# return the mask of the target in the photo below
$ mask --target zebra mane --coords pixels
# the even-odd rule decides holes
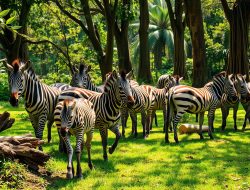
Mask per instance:
[[[20,60],[18,58],[16,59],[12,62],[12,65],[14,69],[14,73],[16,73],[20,70],[19,69]]]
[[[219,73],[215,75],[213,76],[215,77],[226,76],[227,75],[226,71],[223,71]]]

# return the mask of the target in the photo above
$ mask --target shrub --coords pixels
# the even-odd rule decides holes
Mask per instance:
[[[8,81],[8,77],[7,73],[0,73],[0,101],[8,101],[9,97],[9,93],[7,92],[9,92]]]

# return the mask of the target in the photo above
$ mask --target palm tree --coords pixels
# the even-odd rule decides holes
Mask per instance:
[[[162,58],[166,51],[166,49],[170,57],[173,57],[174,42],[173,41],[173,33],[171,29],[167,6],[164,0],[154,0],[153,2],[149,3],[149,14],[150,20],[148,34],[149,32],[148,38],[148,42],[149,48],[154,55],[154,61],[155,67],[157,70],[161,68],[162,64]],[[139,48],[139,44],[138,35],[136,35],[134,39],[136,39],[133,44],[134,48],[134,63],[137,58],[138,58]],[[136,22],[135,23],[130,26],[137,27],[138,27],[140,23]]]

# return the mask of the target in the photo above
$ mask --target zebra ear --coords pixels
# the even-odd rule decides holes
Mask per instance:
[[[29,68],[30,66],[31,68],[31,63],[29,59],[27,62],[22,64],[22,63],[21,61],[20,71],[23,72]]]
[[[82,74],[83,74],[83,73],[85,66],[84,64],[80,64],[79,67],[79,73]]]
[[[133,75],[133,70],[130,71],[130,72],[126,74],[126,78],[128,79],[132,79]]]
[[[3,62],[3,65],[10,71],[14,70],[13,69],[12,65],[8,64],[8,63],[6,58],[2,59],[1,58],[0,62]]]
[[[86,71],[87,72],[89,72],[91,70],[91,66],[89,65],[88,64]]]
[[[184,77],[180,77],[178,81],[179,82],[184,79],[182,78]]]
[[[243,79],[246,80],[247,76],[248,75],[243,75]]]

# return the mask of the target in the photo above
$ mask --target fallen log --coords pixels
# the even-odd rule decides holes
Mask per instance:
[[[181,124],[179,127],[179,133],[182,134],[187,134],[198,133],[199,131],[199,125],[187,124]],[[202,129],[202,131],[205,132],[209,131],[208,130],[208,126],[204,126],[203,124]]]
[[[10,117],[10,114],[7,112],[2,113],[4,114],[0,114],[0,132],[5,130],[11,127],[12,125],[15,121],[16,120],[12,118],[8,118]]]
[[[0,155],[4,157],[6,157],[14,159],[19,159],[19,161],[23,163],[28,165],[28,167],[32,169],[37,171],[39,168],[39,166],[43,166],[49,159],[51,157],[47,154],[37,149],[34,149],[39,145],[43,144],[45,142],[41,140],[31,136],[31,134],[27,134],[29,135],[20,136],[2,137],[0,137]]]

